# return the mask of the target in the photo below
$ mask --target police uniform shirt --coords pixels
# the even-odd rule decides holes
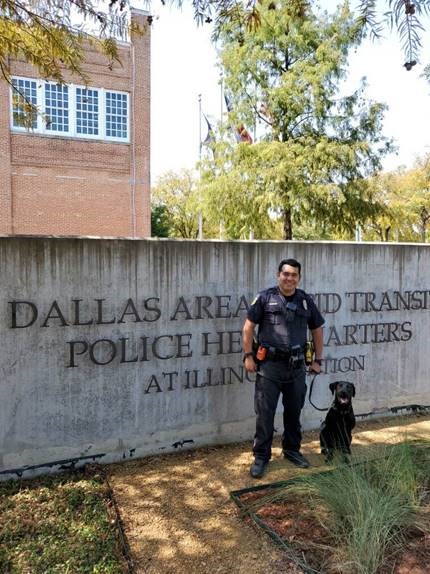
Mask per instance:
[[[284,296],[277,287],[272,287],[259,293],[252,303],[247,314],[248,319],[259,326],[258,335],[258,343],[266,347],[287,351],[295,345],[303,346],[307,340],[307,329],[313,330],[323,325],[325,321],[311,297],[302,290],[298,288],[292,296]]]

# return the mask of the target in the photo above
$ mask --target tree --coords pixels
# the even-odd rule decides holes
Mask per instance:
[[[177,173],[172,172],[167,173],[159,179],[156,185],[152,190],[152,195],[153,211],[162,208],[165,216],[165,221],[168,225],[168,232],[170,237],[175,237],[197,239],[199,230],[198,217],[200,209],[199,204],[200,200],[199,195],[196,176],[191,170],[183,170]]]
[[[261,229],[274,219],[282,219],[284,239],[293,239],[293,227],[299,227],[302,222],[316,221],[322,226],[354,236],[355,227],[377,213],[379,206],[372,200],[366,178],[380,167],[380,159],[390,148],[389,142],[380,135],[384,106],[377,103],[366,102],[363,94],[364,84],[352,95],[341,97],[338,84],[345,74],[348,50],[360,41],[361,30],[346,6],[335,16],[318,16],[307,9],[306,16],[291,9],[291,2],[285,0],[274,3],[267,0],[260,3],[261,25],[251,33],[231,23],[222,31],[220,55],[227,87],[236,110],[228,115],[233,126],[240,122],[250,126],[257,120],[260,142],[252,144],[221,143],[217,146],[212,160],[208,162],[204,173],[206,214],[214,214],[215,205],[221,205],[226,227],[231,230],[231,236],[246,236],[250,229]]]
[[[407,171],[404,175],[403,187],[405,191],[404,196],[406,200],[406,208],[413,221],[412,228],[415,232],[419,241],[426,242],[427,238],[427,228],[430,218],[430,156],[424,158],[418,159],[413,169]]]
[[[375,0],[360,0],[356,12],[355,19],[363,34],[367,34],[373,37],[380,37],[384,29],[395,29],[399,35],[405,58],[405,68],[409,71],[416,65],[419,55],[422,37],[425,32],[423,18],[430,13],[430,0],[386,0],[382,3]],[[217,38],[220,32],[226,24],[233,22],[244,29],[252,30],[257,28],[261,23],[264,11],[261,7],[261,0],[192,0],[196,20],[201,23],[211,23],[214,19],[214,38]],[[305,18],[306,11],[311,7],[311,0],[288,0],[288,8],[299,17]],[[183,0],[171,0],[172,4],[183,5]],[[273,0],[269,3],[275,7],[279,7],[280,2]],[[164,5],[166,0],[161,0]]]
[[[363,238],[366,240],[387,242],[392,241],[411,240],[409,234],[412,227],[412,223],[407,213],[406,208],[403,184],[404,174],[404,170],[400,169],[395,172],[389,173],[380,173],[370,179],[369,184],[373,192],[374,198],[380,203],[382,207],[379,213],[363,227]]]
[[[364,238],[368,240],[378,239],[382,241],[392,241],[427,242],[427,230],[430,220],[430,156],[426,157],[417,160],[414,167],[408,170],[402,169],[386,174],[379,174],[369,182],[376,199],[382,203],[384,207],[380,214],[369,224],[364,229]]]
[[[23,58],[37,69],[41,77],[63,83],[63,70],[66,69],[79,77],[86,83],[88,78],[83,70],[84,48],[89,43],[96,44],[108,57],[110,61],[119,60],[118,47],[114,37],[125,33],[127,22],[126,7],[127,3],[120,0],[110,0],[108,11],[98,10],[96,0],[0,0],[0,72],[8,82],[10,73],[9,58]],[[91,28],[96,30],[95,34],[91,32]]]
[[[151,237],[169,237],[169,223],[167,209],[165,205],[162,204],[154,206],[151,212]]]
[[[112,59],[117,59],[118,53],[115,36],[124,34],[130,0],[108,0],[107,11],[98,9],[98,0],[0,0],[0,72],[5,78],[9,79],[8,57],[23,57],[37,68],[42,77],[61,81],[63,67],[83,78],[82,63],[84,41],[97,42],[100,48]],[[422,17],[430,12],[430,0],[385,0],[382,14],[377,8],[375,0],[361,0],[356,17],[363,34],[367,32],[377,37],[384,25],[395,27],[399,32],[405,54],[405,67],[410,71],[417,61],[424,27]],[[264,10],[261,0],[189,0],[193,6],[195,20],[200,24],[211,24],[215,39],[226,24],[231,23],[249,31],[259,28]],[[289,10],[304,19],[311,2],[307,0],[288,0]],[[155,5],[156,0],[140,0],[143,7],[150,8]],[[88,23],[97,25],[97,37],[88,32]],[[180,7],[184,4],[184,0],[170,0],[169,3]],[[276,7],[280,3],[273,0],[269,3]],[[167,0],[157,0],[164,5]],[[77,26],[76,21],[84,22]]]
[[[358,21],[364,25],[364,31],[369,33],[372,37],[379,37],[384,27],[388,27],[391,29],[396,29],[399,35],[405,59],[404,67],[409,72],[418,62],[421,45],[421,39],[425,31],[423,20],[425,16],[430,15],[430,0],[385,0],[382,15],[375,0],[361,0],[358,10]]]

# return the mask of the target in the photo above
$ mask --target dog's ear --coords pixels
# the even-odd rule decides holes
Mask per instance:
[[[349,383],[351,387],[352,391],[352,397],[355,397],[355,385],[353,383]]]
[[[334,394],[336,388],[338,383],[336,382],[334,382],[329,384],[329,388],[332,394]]]

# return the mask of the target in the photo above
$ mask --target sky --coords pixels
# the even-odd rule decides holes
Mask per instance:
[[[199,97],[201,93],[201,110],[214,122],[219,122],[222,108],[220,82],[220,71],[216,66],[217,58],[216,49],[210,39],[210,26],[197,26],[190,8],[184,7],[182,11],[161,6],[154,1],[151,54],[151,80],[152,84],[151,121],[151,180],[154,185],[159,177],[169,171],[177,171],[183,168],[193,168],[199,158],[200,140]],[[403,68],[404,59],[399,38],[385,30],[382,41],[365,41],[350,57],[350,72],[345,89],[358,87],[360,78],[366,76],[368,85],[366,94],[369,99],[386,103],[389,108],[385,115],[383,134],[392,138],[399,151],[385,158],[383,162],[384,170],[392,170],[401,165],[412,166],[415,158],[430,152],[430,84],[420,77],[425,64],[430,62],[430,37],[424,44],[421,54],[422,64],[418,63],[409,73]],[[333,6],[334,0],[321,0],[321,6],[329,8]],[[206,135],[206,129],[202,122],[202,140]]]

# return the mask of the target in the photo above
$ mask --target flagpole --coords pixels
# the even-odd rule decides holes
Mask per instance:
[[[223,121],[223,87],[224,89],[223,82],[223,75],[221,71],[220,76],[220,125],[222,129]]]
[[[202,145],[202,128],[201,124],[202,112],[202,98],[201,94],[198,95],[199,111],[199,178],[201,181],[201,167]],[[199,211],[198,216],[198,240],[202,241],[203,237],[203,220],[201,211]]]
[[[198,98],[199,118],[199,161],[201,161],[202,141],[202,128],[201,124],[202,110],[202,106],[201,101],[202,97],[201,94],[198,94]]]
[[[223,120],[223,102],[224,96],[223,92],[224,87],[223,80],[223,74],[221,70],[220,75],[220,122],[221,132],[222,134]],[[221,218],[219,225],[219,238],[220,240],[224,239],[224,224],[222,219]]]

